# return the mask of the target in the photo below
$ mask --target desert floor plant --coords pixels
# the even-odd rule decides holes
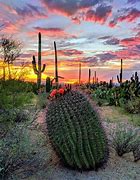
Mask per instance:
[[[20,177],[23,173],[23,171],[27,172],[31,174],[33,173],[34,174],[41,170],[49,160],[50,158],[49,154],[49,150],[47,148],[45,135],[44,135],[38,131],[33,130],[31,131],[29,127],[28,128],[29,123],[25,124],[20,124],[16,125],[10,129],[4,137],[0,139],[0,179],[4,180],[7,179],[21,179],[21,177]],[[21,169],[21,174],[16,172],[17,171]]]
[[[124,123],[119,123],[118,126],[117,125],[115,132],[114,130],[112,134],[113,142],[112,140],[112,145],[118,155],[121,156],[126,153],[133,152],[134,157],[134,161],[136,161],[140,159],[140,148],[139,150],[140,146],[140,143],[139,134],[138,130],[135,130],[135,129],[131,127],[127,127]]]
[[[99,166],[100,167],[107,161],[108,157],[108,147],[106,137],[98,116],[96,111],[93,108],[85,96],[78,92],[74,91],[71,91],[51,102],[48,107],[47,118],[46,116],[48,131],[49,135],[55,149],[58,153],[62,160],[64,164],[72,168],[82,170],[92,169],[96,170]]]

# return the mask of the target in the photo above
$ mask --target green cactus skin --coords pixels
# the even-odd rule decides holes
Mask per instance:
[[[49,105],[46,117],[48,132],[51,141],[54,148],[60,157],[63,163],[68,167],[79,170],[89,170],[91,169],[96,170],[107,162],[108,156],[108,147],[106,137],[103,129],[99,120],[98,114],[96,112],[93,108],[89,101],[87,100],[85,96],[78,92],[74,91],[71,91],[53,101]]]
[[[44,63],[42,68],[41,65],[41,34],[39,31],[38,38],[39,42],[38,43],[38,68],[36,64],[35,56],[33,56],[33,60],[32,63],[34,72],[37,76],[37,86],[39,90],[41,83],[41,75],[44,71],[46,66]]]
[[[123,60],[121,58],[121,64],[120,75],[118,76],[117,74],[117,77],[118,83],[122,84],[122,80],[123,68]],[[120,76],[120,77],[119,78],[119,76]]]
[[[51,88],[51,81],[50,77],[47,77],[46,80],[46,92],[50,92]]]

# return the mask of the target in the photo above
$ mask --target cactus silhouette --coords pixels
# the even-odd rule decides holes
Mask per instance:
[[[54,40],[54,44],[55,54],[55,81],[57,85],[58,83],[58,66],[57,59],[57,55],[56,42]]]
[[[88,82],[90,85],[91,77],[91,69],[89,69],[89,73]]]
[[[51,88],[51,81],[50,77],[47,77],[46,80],[46,92],[50,92]]]
[[[122,79],[123,67],[123,60],[121,58],[121,64],[120,75],[118,76],[117,74],[117,77],[118,83],[122,84]]]
[[[96,85],[97,79],[96,74],[96,70],[94,74],[94,79]]]
[[[81,63],[79,63],[79,84],[81,84]]]
[[[38,38],[38,67],[36,64],[36,60],[34,55],[33,57],[33,59],[32,63],[34,72],[37,76],[37,86],[39,90],[41,83],[41,75],[44,71],[46,66],[44,63],[42,68],[41,63],[41,34],[39,31]]]
[[[56,42],[54,41],[55,57],[55,76],[53,80],[52,79],[52,83],[55,79],[56,86],[58,86],[58,79],[61,78],[59,79],[64,79],[64,77],[59,76],[58,73],[58,64],[57,53]]]

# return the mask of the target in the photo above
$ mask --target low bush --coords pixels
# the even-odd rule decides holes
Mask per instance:
[[[42,149],[46,143],[45,141],[45,137],[43,135],[43,137],[39,134],[35,135],[31,133],[28,127],[24,124],[25,125],[16,125],[9,130],[6,135],[6,136],[0,139],[0,179],[7,179],[15,174],[15,170],[18,171],[21,167],[23,171],[26,167],[25,171],[28,171],[27,168],[31,169],[31,166],[35,174],[40,168],[42,168],[44,165],[49,159],[48,153],[46,149]],[[31,136],[36,136],[34,137]]]
[[[31,113],[27,110],[14,108],[14,109],[1,110],[0,115],[0,123],[4,122],[4,123],[8,122],[6,123],[12,122],[10,123],[15,122],[23,122],[29,120],[29,113]]]
[[[17,127],[13,128],[9,131],[8,132],[5,137],[0,140],[0,177],[3,178],[7,177],[9,175],[17,168],[22,164],[25,159],[29,159],[31,155],[32,151],[31,142],[30,142],[28,134],[26,130],[19,126],[15,126]]]
[[[128,127],[130,128],[125,127],[125,125],[123,124],[119,124],[116,128],[116,129],[112,134],[113,139],[112,144],[113,147],[118,155],[121,156],[126,153],[133,152],[133,154],[135,154],[134,158],[136,159],[137,153],[139,152],[140,142],[139,136],[137,130],[132,129],[134,128]]]
[[[31,93],[22,92],[24,93],[16,93],[18,92],[13,93],[1,92],[0,95],[0,109],[8,109],[22,107],[27,105],[28,104],[32,103],[32,99],[33,99],[35,95],[34,94],[30,92]]]
[[[124,107],[127,112],[134,114],[140,113],[140,98],[133,98],[133,99],[128,101],[125,105]]]
[[[41,109],[44,108],[42,109],[46,108],[47,103],[47,101],[48,103],[47,98],[49,95],[45,93],[39,93],[37,97],[37,102],[36,102],[38,110],[39,109]]]

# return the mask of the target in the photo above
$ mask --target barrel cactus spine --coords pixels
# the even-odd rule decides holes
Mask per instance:
[[[93,109],[91,105],[88,101],[83,95],[79,93],[74,91],[70,91],[63,96],[51,102],[48,108],[47,117],[46,119],[47,121],[48,132],[53,145],[64,163],[68,166],[75,169],[85,170],[92,169],[96,169],[101,166],[107,161],[108,157],[108,149],[106,137],[103,129],[98,118],[99,118],[95,111]]]

